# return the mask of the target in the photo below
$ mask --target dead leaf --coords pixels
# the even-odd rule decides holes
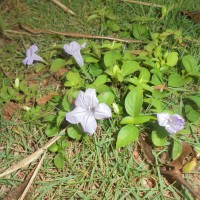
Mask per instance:
[[[40,105],[44,104],[51,100],[53,97],[54,96],[60,95],[57,93],[50,93],[38,99],[36,99],[37,104]]]
[[[144,134],[142,138],[142,134],[141,134],[139,139],[142,151],[143,151],[144,156],[146,160],[149,164],[154,164],[155,160],[154,156],[152,152],[152,148],[148,143],[146,137],[144,137]]]
[[[59,80],[65,73],[69,71],[67,68],[62,68],[56,72],[55,73],[54,75],[57,80]]]
[[[36,168],[36,165],[29,173],[24,180],[22,184],[21,184],[17,187],[13,189],[8,192],[6,197],[2,200],[12,200],[19,199],[20,197],[23,193],[23,192],[31,178]]]
[[[10,167],[4,172],[0,174],[0,178],[5,176],[13,172],[26,166],[37,159],[44,151],[61,137],[61,136],[65,131],[65,129],[64,129],[59,133],[58,133],[59,135],[54,137],[49,141],[42,147],[40,148],[36,151],[22,160],[16,164],[15,164]]]
[[[200,23],[200,11],[190,11],[192,12],[188,11],[181,11],[182,14],[190,18],[196,23]]]
[[[28,191],[36,176],[38,172],[41,167],[46,154],[46,151],[45,151],[36,168],[34,171],[34,172],[29,181],[27,185],[19,199],[20,200],[24,200],[24,199],[26,196]]]
[[[45,152],[41,159],[40,160],[40,161],[29,173],[26,177],[22,184],[21,184],[17,187],[8,192],[7,196],[3,199],[6,200],[13,200],[17,199],[22,200],[24,199],[27,193],[29,188],[37,174],[41,166],[43,161],[46,154],[46,152]]]
[[[191,147],[188,143],[184,142],[182,144],[182,151],[179,157],[173,161],[167,164],[169,166],[171,166],[175,168],[176,169],[182,169],[182,168],[184,164],[184,162],[183,164],[185,158],[190,155],[193,151]]]
[[[164,84],[166,83],[158,85],[152,87],[153,90],[158,90],[162,92],[164,90],[169,90],[167,86]]]
[[[176,169],[171,170],[167,170],[166,167],[162,167],[160,168],[161,174],[162,174],[167,176],[180,183],[180,184],[185,186],[190,192],[194,197],[198,199],[198,198],[200,195],[200,194],[199,194],[193,190],[193,189],[187,181],[183,178],[180,170]]]
[[[21,106],[19,104],[12,102],[8,102],[4,104],[2,113],[5,120],[10,121],[13,116],[13,114],[14,116],[16,112],[19,111]]]

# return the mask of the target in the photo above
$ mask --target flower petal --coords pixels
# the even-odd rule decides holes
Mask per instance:
[[[179,131],[183,129],[185,124],[185,120],[180,116],[176,114],[173,115],[172,116],[171,114],[170,119],[168,123],[165,128],[166,128],[166,129],[169,133],[174,134]]]
[[[86,42],[85,42],[79,47],[84,48],[86,47]]]
[[[88,108],[87,105],[87,104],[84,99],[84,92],[82,91],[80,91],[77,96],[75,101],[75,105],[78,107]]]
[[[82,67],[84,64],[84,62],[81,54],[80,51],[74,51],[73,54],[71,54],[79,66]]]
[[[168,123],[169,118],[170,120],[170,114],[166,113],[161,113],[157,114],[157,119],[160,126],[166,126]]]
[[[74,41],[69,44],[65,44],[64,47],[65,52],[71,55],[75,54],[74,53],[74,52],[79,51],[80,53],[81,46],[76,42]]]
[[[96,119],[100,119],[109,118],[112,116],[111,110],[108,105],[104,104],[105,103],[100,103],[95,109],[94,116]]]
[[[84,101],[87,107],[90,108],[95,108],[98,104],[99,102],[96,95],[96,91],[97,90],[93,89],[90,88],[86,90],[84,94]]]
[[[34,53],[37,51],[38,51],[38,47],[34,44],[29,48],[33,54]]]
[[[89,134],[89,135],[93,135],[96,130],[97,126],[97,123],[94,117],[92,112],[87,112],[87,115],[83,118],[82,118],[81,122],[80,122],[84,131],[85,132]]]
[[[84,119],[88,113],[87,109],[80,107],[76,107],[74,110],[66,114],[66,120],[71,123],[74,124],[76,124],[84,120]]]
[[[42,61],[43,59],[39,56],[35,54],[33,54],[32,57],[33,60],[38,61]]]

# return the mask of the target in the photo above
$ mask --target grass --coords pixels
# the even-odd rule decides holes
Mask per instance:
[[[80,142],[71,140],[70,145],[65,152],[67,162],[63,169],[57,170],[53,163],[54,154],[49,152],[46,157],[44,163],[31,188],[28,199],[40,200],[41,199],[83,199],[88,200],[97,199],[111,199],[115,200],[132,199],[188,199],[193,199],[186,188],[169,183],[159,172],[159,167],[149,167],[144,158],[140,150],[137,142],[127,146],[119,150],[115,150],[115,139],[112,135],[118,131],[115,120],[110,120],[105,124],[101,124],[101,127],[95,136],[91,140]],[[106,35],[113,35],[113,33],[109,28],[105,26],[106,17],[102,14],[105,9],[113,12],[118,18],[117,22],[122,28],[121,32],[114,33],[115,36],[122,36],[122,32],[130,32],[129,26],[141,17],[145,20],[149,18],[154,18],[154,21],[145,21],[150,32],[162,32],[168,29],[182,29],[184,36],[189,36],[194,39],[200,40],[200,26],[180,14],[180,10],[193,10],[200,9],[199,5],[200,1],[180,0],[174,0],[173,3],[177,5],[162,20],[160,8],[132,4],[116,0],[106,1],[97,0],[87,1],[76,0],[72,1],[62,0],[67,5],[78,15],[72,16],[63,12],[57,7],[48,1],[42,0],[15,0],[15,4],[10,0],[0,2],[0,18],[4,22],[0,22],[0,31],[8,29],[18,30],[18,23],[24,24],[34,28],[70,32]],[[6,73],[0,72],[0,77],[4,82],[5,86],[9,82],[14,82],[17,77],[28,80],[32,80],[40,82],[45,78],[53,83],[48,85],[41,85],[40,89],[32,96],[35,98],[41,94],[45,94],[56,89],[58,85],[58,81],[50,77],[51,75],[45,71],[42,77],[38,76],[32,78],[33,74],[37,74],[33,68],[26,69],[21,64],[25,50],[30,44],[35,43],[41,47],[40,51],[44,53],[47,48],[51,47],[55,44],[63,44],[73,40],[72,39],[54,35],[39,35],[33,36],[9,34],[5,37],[0,37],[0,63],[1,67]],[[16,113],[9,122],[5,120],[2,112],[0,118],[0,167],[1,171],[7,168],[33,152],[46,143],[49,139],[44,133],[46,126],[45,122],[40,121],[40,117],[20,119],[25,110]],[[20,170],[7,177],[0,179],[0,199],[3,198],[10,189],[19,185],[28,173],[34,166],[32,163],[29,167]],[[190,41],[184,51],[192,55],[200,62],[200,47]],[[87,22],[88,17],[101,9],[100,17],[90,22]],[[153,3],[171,6],[172,2],[161,0],[154,0]],[[190,137],[188,141],[199,145],[199,136],[195,136],[193,141]],[[54,113],[52,110],[44,110],[44,115],[48,116],[50,112]],[[138,44],[134,44],[132,49],[138,49],[142,46]],[[4,103],[0,103],[0,109],[2,111],[4,107]],[[22,100],[24,106],[30,100]],[[93,40],[99,44],[103,40]],[[157,160],[160,158],[155,154]],[[169,100],[168,105],[172,106]],[[190,180],[190,174],[187,179]]]

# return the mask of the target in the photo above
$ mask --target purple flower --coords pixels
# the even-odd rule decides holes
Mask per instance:
[[[66,120],[73,124],[81,123],[81,125],[84,131],[91,135],[96,131],[97,125],[96,119],[101,119],[108,118],[112,117],[111,110],[108,105],[99,102],[96,96],[96,92],[95,89],[88,89],[84,92],[80,91],[75,101],[76,108],[72,111],[66,114]]]
[[[86,44],[86,42],[81,45],[80,45],[75,41],[71,42],[70,44],[66,44],[64,45],[64,49],[66,53],[73,56],[73,57],[80,67],[84,65],[84,62],[82,56],[80,52],[81,48],[85,48]]]
[[[159,125],[165,127],[165,128],[169,133],[173,135],[174,134],[179,131],[183,129],[185,124],[185,120],[180,116],[177,114],[169,115],[171,114],[165,113],[161,113],[157,114],[157,117]]]
[[[38,47],[34,44],[26,51],[26,55],[27,57],[23,60],[23,64],[25,65],[29,65],[33,64],[33,61],[42,61],[43,59],[39,56],[34,53],[37,51],[38,51]]]

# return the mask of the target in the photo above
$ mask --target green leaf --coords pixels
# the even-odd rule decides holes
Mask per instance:
[[[142,82],[146,83],[149,82],[150,78],[150,73],[148,69],[142,67],[140,70],[140,75],[138,79],[139,79],[140,83]]]
[[[105,43],[99,48],[106,48],[112,50],[118,49],[122,46],[124,45],[122,43],[112,42],[113,43],[108,42],[110,43]]]
[[[59,127],[62,123],[65,118],[66,112],[62,111],[59,111],[58,114],[56,121],[56,125]]]
[[[62,100],[62,107],[65,111],[69,112],[71,110],[71,106],[69,100],[68,101],[68,97],[69,96],[65,95]]]
[[[121,68],[122,75],[125,76],[132,74],[136,71],[139,70],[140,67],[138,62],[134,61],[127,61],[125,62],[124,62]]]
[[[107,24],[108,28],[114,32],[121,30],[120,29],[120,27],[115,21],[111,20],[107,20]]]
[[[66,81],[64,85],[69,87],[73,87],[78,86],[80,87],[84,85],[84,80],[83,80],[78,72],[73,72],[71,71],[67,73],[66,77],[68,81]]]
[[[65,66],[66,62],[66,60],[59,58],[54,60],[53,61],[51,64],[50,70],[53,72],[55,72],[59,70],[63,67]]]
[[[186,81],[181,75],[174,73],[176,74],[171,74],[168,78],[168,85],[172,87],[180,87],[184,85]]]
[[[144,39],[144,36],[146,36],[148,32],[146,25],[138,24],[133,24],[133,35],[136,39],[141,40],[139,39]]]
[[[157,146],[164,146],[166,143],[167,136],[169,135],[166,130],[162,127],[161,127],[158,125],[157,125],[152,132],[152,135],[151,136],[153,144]]]
[[[107,75],[100,75],[100,76],[96,78],[96,80],[91,84],[97,86],[105,83],[109,80],[108,79]]]
[[[54,153],[58,151],[59,149],[57,144],[55,143],[51,145],[48,149],[50,152]]]
[[[188,120],[192,122],[200,121],[200,114],[197,110],[193,109],[193,107],[189,105],[185,105],[185,113]]]
[[[135,87],[135,88],[131,90],[128,94],[125,99],[125,108],[128,114],[133,117],[137,117],[140,113],[142,107],[143,99],[143,92],[141,88],[142,87]]]
[[[87,63],[96,63],[100,61],[94,57],[90,56],[84,56],[84,61]]]
[[[59,128],[57,127],[53,127],[49,125],[46,129],[45,132],[45,133],[48,137],[52,137],[56,135],[59,131]]]
[[[99,94],[98,98],[100,103],[104,103],[108,105],[111,105],[114,101],[114,97],[115,97],[113,93],[111,92],[104,92],[100,94]]]
[[[68,125],[67,132],[70,138],[77,140],[80,140],[82,136],[82,131],[77,127],[79,126],[74,125],[70,125],[69,127]]]
[[[140,116],[133,118],[135,117],[132,117],[128,116],[123,118],[120,122],[122,124],[142,124],[151,120],[151,119],[155,120],[156,118],[152,116],[147,116],[143,115],[143,117],[141,114]]]
[[[196,103],[197,106],[200,107],[200,96],[187,96],[189,97],[185,97],[191,100]]]
[[[62,153],[58,153],[54,158],[54,163],[57,168],[60,169],[64,167],[64,157]]]
[[[128,144],[129,144],[137,140],[139,135],[139,131],[138,131],[137,127],[133,126],[135,125],[130,124],[128,125],[127,125],[121,128],[121,129],[118,134],[116,145],[116,147],[117,149],[125,146]]]
[[[174,141],[172,153],[172,156],[173,160],[177,159],[180,155],[182,151],[182,144],[181,143],[176,141],[175,139]]]
[[[166,65],[171,66],[172,67],[176,65],[178,61],[178,53],[176,52],[170,52],[167,57],[167,61]]]
[[[90,66],[89,71],[89,73],[95,77],[97,77],[103,72],[102,68],[101,70],[98,64],[92,64],[94,65]]]
[[[193,71],[198,71],[198,63],[196,59],[192,56],[190,55],[186,55],[188,56],[184,56],[182,60],[183,66],[184,66],[186,71],[189,73]]]
[[[106,67],[110,67],[116,64],[117,64],[117,59],[118,61],[121,57],[120,51],[114,50],[116,51],[109,51],[104,54],[104,62]]]

